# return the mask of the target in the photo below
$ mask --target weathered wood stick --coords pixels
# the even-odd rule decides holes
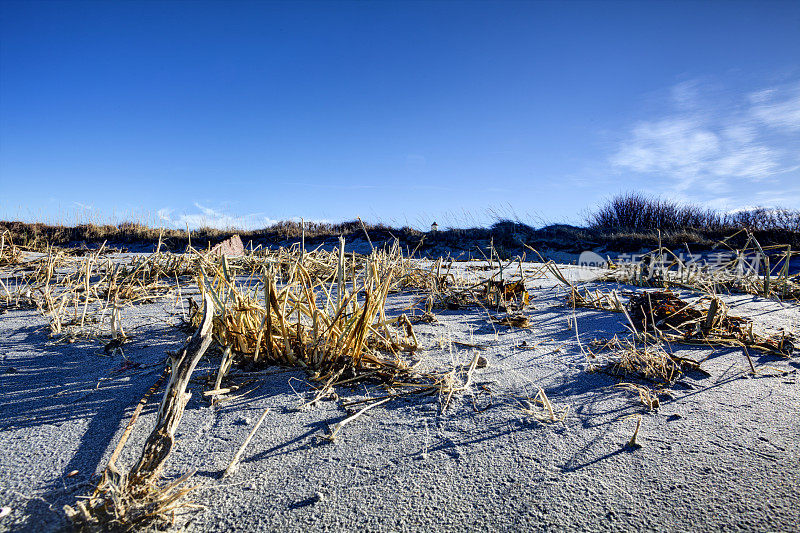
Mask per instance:
[[[145,485],[157,478],[174,444],[174,435],[191,394],[185,391],[189,380],[196,365],[211,343],[212,337],[212,323],[214,312],[214,305],[210,295],[206,292],[203,318],[201,324],[193,336],[177,353],[170,355],[172,371],[159,411],[156,425],[145,443],[140,459],[129,475],[129,483]]]

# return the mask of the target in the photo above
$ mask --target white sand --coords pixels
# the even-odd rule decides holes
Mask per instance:
[[[432,369],[468,362],[474,351],[449,343],[453,340],[484,344],[488,367],[477,371],[474,394],[459,397],[443,415],[435,398],[406,398],[377,407],[344,428],[335,444],[322,440],[327,429],[347,415],[333,400],[307,412],[295,409],[310,397],[303,372],[265,369],[251,392],[212,408],[202,397],[202,384],[191,383],[193,394],[178,432],[179,439],[166,473],[172,477],[197,468],[192,501],[207,508],[180,518],[176,525],[199,531],[259,530],[336,531],[525,530],[541,529],[697,531],[728,529],[796,532],[800,518],[800,393],[797,361],[753,354],[760,376],[750,377],[742,350],[674,347],[696,359],[712,355],[702,366],[710,375],[687,373],[657,411],[647,412],[632,394],[613,387],[617,380],[603,374],[589,373],[556,281],[534,280],[530,330],[491,326],[482,310],[442,311],[438,322],[414,327],[425,350],[417,354]],[[116,372],[123,358],[103,356],[99,342],[49,346],[45,321],[36,311],[13,311],[0,316],[0,503],[12,512],[0,520],[0,530],[54,531],[67,525],[61,508],[91,490],[90,477],[103,469],[137,402],[157,378],[165,350],[177,348],[184,336],[170,325],[171,301],[124,310],[125,325],[134,336],[124,353],[143,368]],[[733,311],[773,328],[799,329],[800,307],[739,295],[725,297]],[[576,312],[582,342],[623,332],[622,315],[591,310]],[[555,405],[571,407],[564,423],[544,424],[521,412],[518,401],[535,395],[542,387]],[[130,468],[152,426],[159,397],[153,398],[140,418],[119,463]],[[266,407],[271,410],[243,456],[237,475],[223,480],[220,475]],[[638,451],[625,449],[640,412],[642,417]],[[337,391],[345,399],[365,397],[364,385]],[[394,295],[389,303],[395,311],[409,305],[410,295]],[[196,372],[201,375],[216,367],[219,361],[205,358]]]

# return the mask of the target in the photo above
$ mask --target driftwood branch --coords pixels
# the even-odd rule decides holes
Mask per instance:
[[[175,502],[192,489],[178,487],[191,473],[163,487],[157,485],[161,471],[174,443],[174,435],[191,394],[185,390],[196,365],[211,343],[214,306],[211,296],[206,294],[202,322],[194,335],[174,354],[170,355],[171,370],[170,379],[160,406],[155,427],[146,441],[139,461],[128,475],[120,473],[115,465],[115,461],[145,400],[141,402],[111,459],[100,482],[92,495],[77,502],[75,507],[64,506],[65,513],[72,521],[76,529],[84,531],[131,531],[151,520],[164,518],[166,512],[174,508]],[[149,390],[145,398],[157,388],[157,384]]]
[[[174,444],[174,435],[182,416],[185,407],[192,394],[185,390],[196,365],[209,346],[212,340],[212,322],[214,311],[214,305],[210,295],[206,294],[202,321],[196,332],[178,352],[170,356],[172,372],[161,403],[156,424],[146,442],[140,459],[130,473],[129,482],[144,485],[157,478]]]

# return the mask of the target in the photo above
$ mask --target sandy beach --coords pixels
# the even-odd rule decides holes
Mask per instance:
[[[179,511],[172,527],[195,531],[263,530],[478,531],[569,529],[608,531],[798,530],[800,507],[796,488],[800,482],[800,392],[797,360],[753,353],[757,374],[752,376],[742,349],[674,346],[675,353],[702,361],[702,371],[687,372],[660,396],[658,409],[647,409],[632,392],[616,386],[622,379],[593,370],[585,351],[592,339],[626,334],[623,314],[566,306],[564,285],[549,276],[530,280],[529,328],[514,328],[491,323],[484,308],[435,311],[436,322],[414,325],[422,348],[414,356],[423,368],[438,369],[468,364],[478,350],[487,366],[475,370],[473,386],[453,400],[443,413],[438,396],[405,396],[376,407],[343,428],[334,443],[324,437],[356,408],[341,406],[376,394],[364,385],[337,388],[336,397],[300,410],[313,394],[308,374],[293,368],[232,369],[231,376],[247,384],[214,404],[203,396],[203,376],[217,372],[219,355],[204,356],[189,387],[191,394],[164,477],[171,480],[192,470],[190,502],[199,508]],[[0,506],[10,510],[0,521],[0,529],[12,531],[55,531],[69,528],[63,509],[91,491],[143,394],[159,379],[166,351],[178,348],[186,335],[174,327],[182,310],[172,299],[124,308],[123,317],[130,338],[121,354],[105,355],[102,343],[90,340],[58,344],[49,339],[45,319],[35,310],[10,310],[0,318]],[[726,295],[731,311],[771,330],[797,330],[800,314],[798,306],[747,295]],[[161,390],[145,406],[117,464],[130,469],[154,422]],[[263,412],[265,420],[245,450],[236,474],[223,478],[222,473]],[[541,388],[563,420],[546,422],[535,415],[543,408],[533,401]],[[390,295],[386,314],[403,312],[419,295],[402,293]],[[599,270],[563,267],[570,280],[595,278]],[[639,421],[638,447],[627,446]],[[524,263],[525,272],[539,272],[538,264]]]

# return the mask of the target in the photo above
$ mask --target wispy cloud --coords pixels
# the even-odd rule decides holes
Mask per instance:
[[[77,201],[73,201],[72,204],[77,208],[84,210],[94,210],[94,206]]]
[[[753,104],[751,110],[752,116],[769,127],[791,131],[800,131],[800,84],[787,91],[781,91],[774,89],[768,89],[751,94],[750,99]]]
[[[673,86],[670,91],[670,96],[676,107],[680,109],[690,109],[696,106],[698,102],[700,94],[700,80],[687,80]]]
[[[171,216],[174,210],[167,208],[162,208],[157,211],[157,214],[159,221],[166,222],[171,222]]]
[[[800,135],[800,84],[768,88],[754,93],[741,95],[723,109],[703,97],[701,83],[690,81],[676,85],[670,92],[669,113],[651,120],[641,121],[631,127],[609,160],[610,164],[617,169],[649,176],[662,183],[667,184],[664,188],[679,194],[690,189],[702,188],[707,194],[720,196],[743,183],[757,183],[796,170],[800,161]]]
[[[166,207],[158,210],[157,214],[160,221],[166,225],[178,228],[184,228],[188,225],[192,229],[203,227],[222,229],[237,229],[248,230],[264,228],[273,225],[278,221],[265,216],[261,213],[255,213],[242,216],[233,215],[195,202],[194,207],[200,212],[182,213],[176,216],[174,210]]]

